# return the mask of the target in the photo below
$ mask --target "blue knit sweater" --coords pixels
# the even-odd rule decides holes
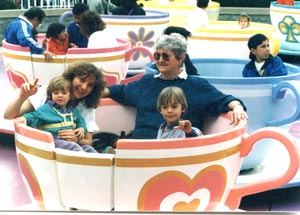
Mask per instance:
[[[231,95],[225,95],[210,84],[204,79],[198,76],[188,76],[186,80],[178,78],[174,80],[165,80],[158,78],[154,78],[152,74],[146,74],[143,78],[138,81],[130,83],[127,85],[114,85],[109,87],[110,93],[110,97],[121,104],[135,107],[137,110],[137,114],[135,128],[132,138],[141,139],[155,139],[157,136],[157,132],[160,126],[164,121],[156,106],[158,96],[162,89],[169,86],[176,86],[182,88],[187,98],[188,108],[183,117],[183,119],[187,119],[191,121],[192,125],[202,130],[203,120],[206,116],[217,116],[221,113],[229,112],[228,104],[231,100],[239,100]]]

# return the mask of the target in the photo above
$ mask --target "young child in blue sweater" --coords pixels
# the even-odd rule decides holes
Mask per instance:
[[[166,122],[162,123],[158,131],[157,139],[178,138],[201,136],[202,132],[197,128],[192,126],[191,122],[188,120],[182,120],[183,115],[187,108],[188,107],[185,95],[181,88],[172,86],[171,87],[167,87],[163,89],[159,95],[157,102],[157,108],[166,121]]]
[[[270,53],[269,41],[267,37],[265,35],[261,34],[256,34],[250,38],[248,42],[248,47],[250,51],[249,59],[250,57],[251,61],[247,64],[246,64],[243,70],[243,77],[261,77],[276,76],[280,76],[287,75],[287,70],[279,56],[272,56]]]
[[[53,135],[54,139],[55,147],[65,149],[76,151],[84,151],[88,152],[97,153],[97,152],[92,146],[86,145],[79,145],[79,144],[67,139],[61,139],[58,134],[58,131],[62,129],[74,129],[75,132],[78,139],[83,138],[87,132],[85,121],[76,108],[74,108],[70,102],[71,91],[72,87],[70,81],[61,76],[59,76],[52,79],[47,89],[47,99],[46,103],[37,109],[33,112],[27,113],[20,117],[16,119],[16,121],[25,123],[29,126],[37,128],[49,132]]]

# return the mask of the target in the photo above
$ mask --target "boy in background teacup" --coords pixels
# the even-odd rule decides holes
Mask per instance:
[[[246,64],[243,70],[243,77],[259,77],[278,76],[287,75],[287,70],[280,57],[278,56],[274,56],[270,53],[269,40],[265,35],[261,34],[255,34],[255,35],[251,37],[248,41],[248,47],[250,51],[249,59],[250,57],[251,61],[247,64]]]
[[[186,99],[185,95],[181,88],[172,86],[174,87],[167,87],[162,90],[158,97],[157,104],[157,108],[167,122],[162,123],[158,131],[157,139],[180,138],[202,136],[202,132],[197,128],[192,126],[191,122],[188,120],[182,120],[183,113],[186,111],[188,105]]]

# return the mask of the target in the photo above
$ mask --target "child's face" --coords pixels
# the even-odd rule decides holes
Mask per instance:
[[[59,41],[63,41],[67,38],[66,37],[67,34],[65,30],[63,31],[59,34],[58,33],[57,39],[61,40]]]
[[[70,99],[70,92],[68,88],[63,89],[65,90],[57,90],[52,92],[52,100],[59,105],[64,108],[67,104]]]
[[[257,62],[261,62],[269,58],[270,54],[270,51],[269,42],[270,41],[266,40],[264,41],[259,45],[258,45],[256,49],[251,48],[251,53],[255,55],[256,56],[256,60]]]
[[[241,28],[244,28],[248,27],[249,23],[248,19],[245,17],[241,17],[239,23]]]
[[[167,122],[168,125],[174,123],[174,122],[178,122],[180,120],[181,116],[184,111],[181,104],[172,100],[172,101],[165,105],[162,105],[160,109],[160,112],[164,118]]]

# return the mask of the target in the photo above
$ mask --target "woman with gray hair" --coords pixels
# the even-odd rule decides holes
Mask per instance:
[[[181,88],[184,92],[186,96],[189,109],[185,112],[184,119],[190,120],[193,125],[202,131],[203,121],[207,116],[217,116],[221,113],[232,111],[232,124],[238,124],[240,120],[247,118],[246,109],[241,100],[238,99],[233,96],[224,94],[207,82],[209,81],[197,76],[188,76],[186,72],[181,69],[185,58],[187,47],[187,41],[181,34],[176,34],[164,35],[157,40],[155,48],[154,56],[159,73],[157,74],[145,74],[140,80],[124,85],[117,85],[109,86],[105,91],[105,96],[109,97],[122,104],[135,107],[137,110],[136,122],[132,137],[138,139],[155,139],[157,135],[157,131],[159,127],[165,120],[157,110],[156,105],[158,96],[164,87],[175,86]]]

